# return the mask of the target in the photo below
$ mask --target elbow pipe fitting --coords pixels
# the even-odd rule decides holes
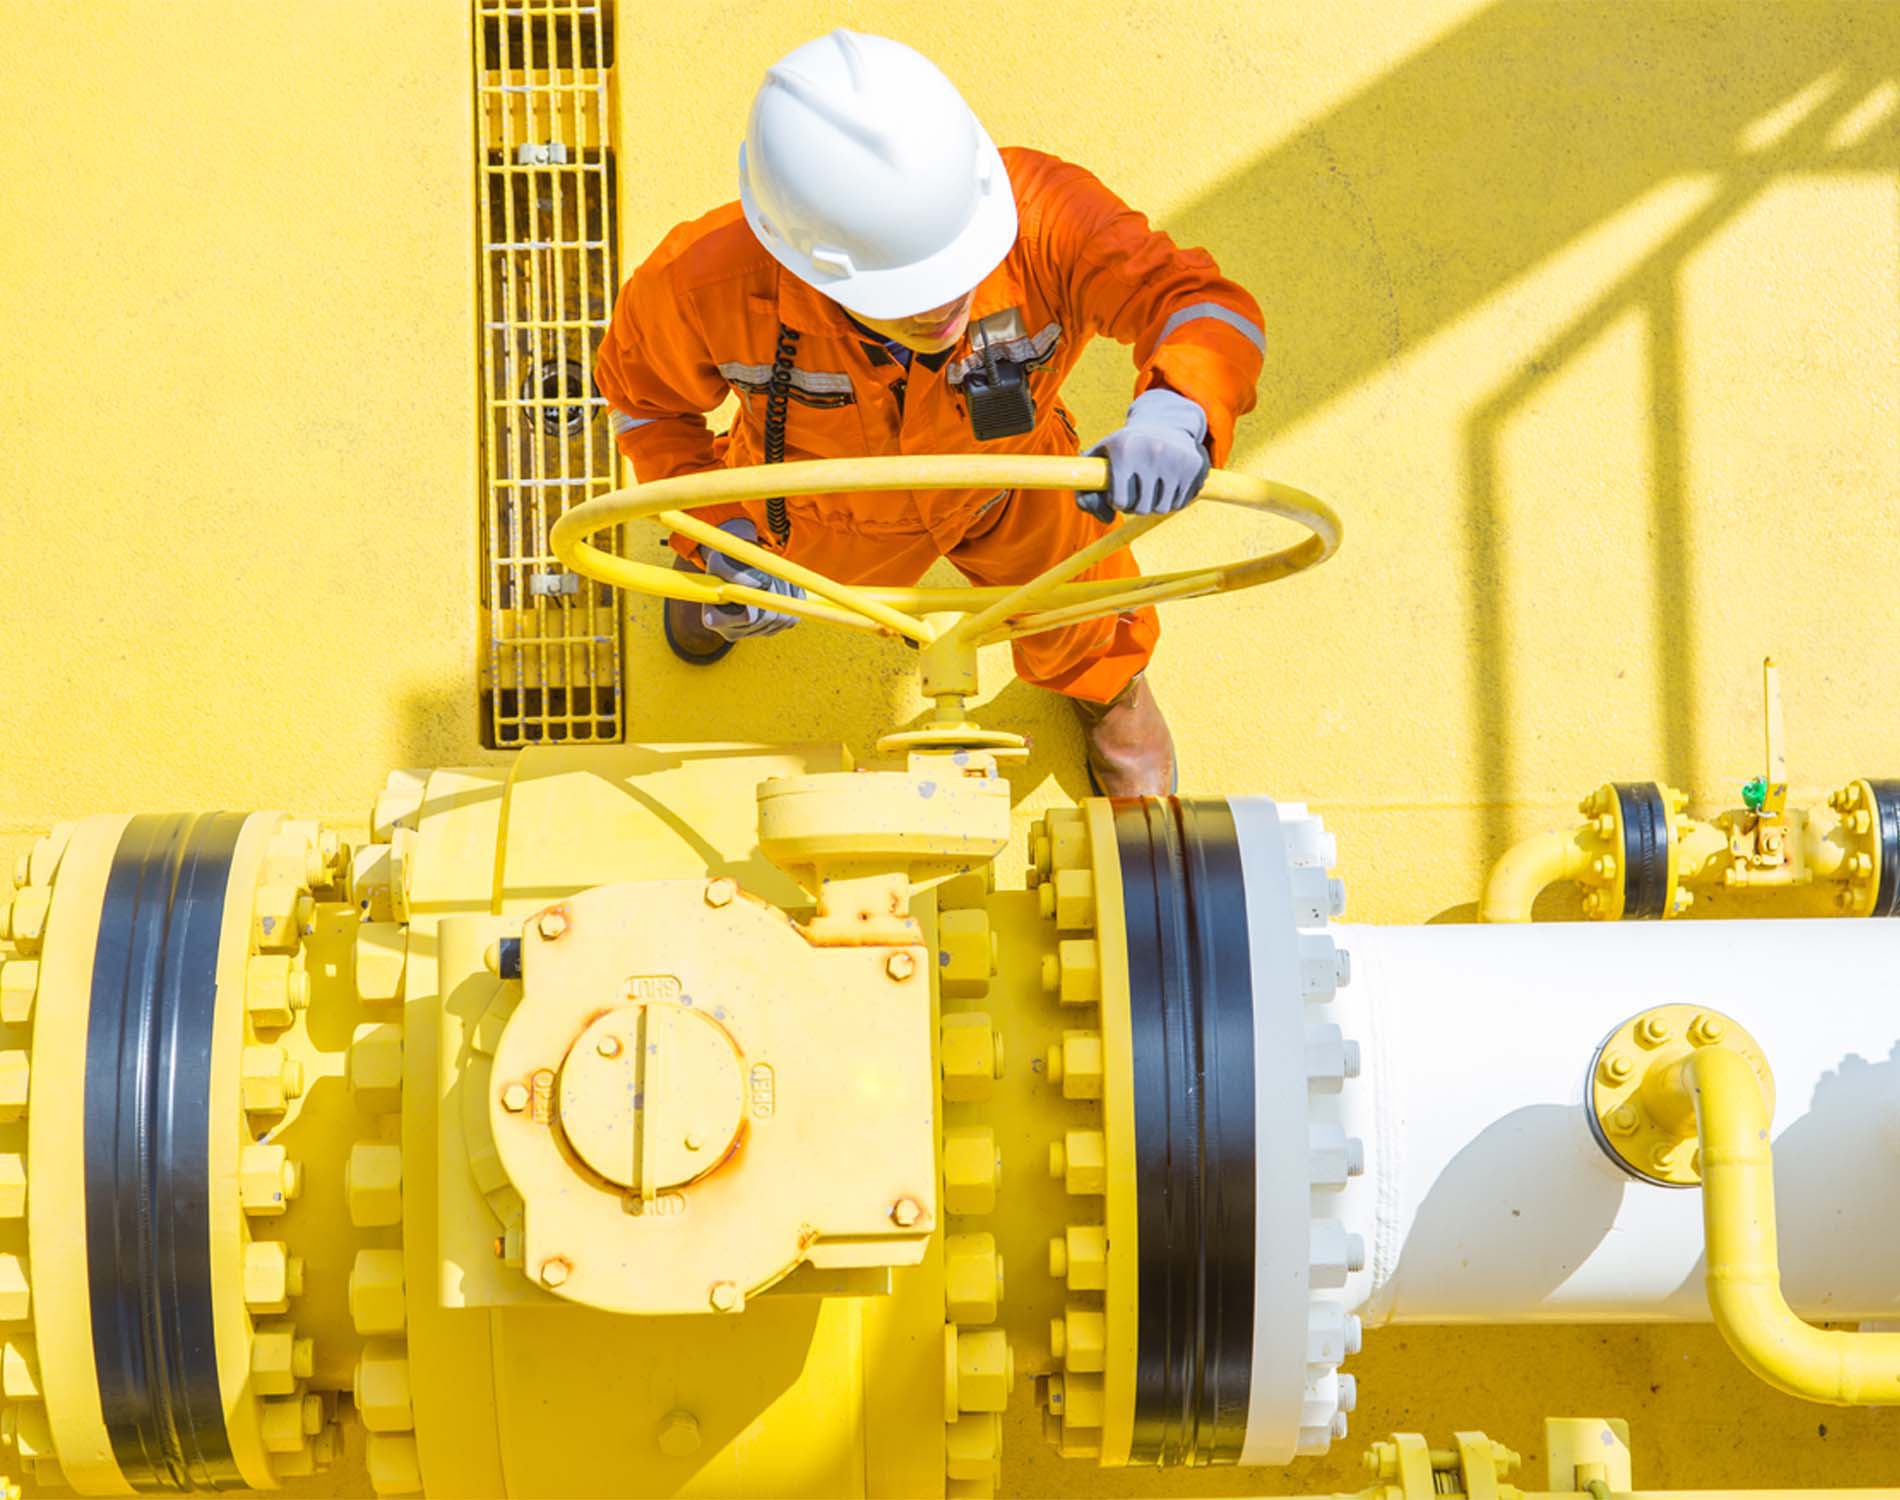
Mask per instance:
[[[1526,923],[1532,920],[1532,905],[1541,891],[1560,880],[1577,880],[1587,872],[1598,851],[1589,843],[1589,825],[1566,833],[1544,833],[1517,844],[1498,861],[1488,879],[1480,906],[1480,920],[1489,923]]]
[[[1660,919],[1677,911],[1677,818],[1686,802],[1681,793],[1654,783],[1611,783],[1596,789],[1579,807],[1589,820],[1569,832],[1537,835],[1510,849],[1491,871],[1480,906],[1481,922],[1530,922],[1533,903],[1542,890],[1561,880],[1583,881],[1591,886],[1584,899],[1585,915],[1611,920]]]
[[[1753,1068],[1727,1045],[1699,1048],[1677,1066],[1679,1085],[1692,1093],[1701,1152],[1708,1296],[1715,1323],[1742,1363],[1768,1384],[1797,1397],[1835,1405],[1900,1405],[1900,1334],[1822,1330],[1805,1323],[1789,1307],[1780,1290],[1769,1111]]]
[[[1663,1187],[1701,1187],[1707,1269],[1705,1283],[1712,1319],[1742,1364],[1768,1384],[1792,1396],[1833,1405],[1900,1405],[1900,1334],[1848,1332],[1815,1328],[1792,1311],[1781,1291],[1770,1130],[1774,1096],[1772,1075],[1753,1038],[1735,1021],[1714,1011],[1679,1004],[1654,1007],[1625,1021],[1603,1042],[1592,1062],[1589,1089],[1593,1130],[1611,1160],[1641,1181]]]

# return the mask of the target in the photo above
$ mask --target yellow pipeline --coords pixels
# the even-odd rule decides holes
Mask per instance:
[[[1676,1087],[1692,1092],[1700,1142],[1709,1301],[1718,1329],[1745,1365],[1773,1387],[1798,1397],[1838,1405],[1900,1405],[1900,1334],[1819,1330],[1795,1316],[1780,1292],[1769,1118],[1758,1082],[1748,1063],[1727,1045],[1697,1048],[1675,1072]]]
[[[1553,832],[1536,835],[1514,846],[1495,865],[1487,881],[1480,907],[1480,920],[1489,923],[1526,923],[1532,920],[1533,902],[1544,889],[1558,881],[1578,879],[1588,871],[1592,859],[1599,851],[1584,842],[1591,825],[1583,825],[1568,832]]]

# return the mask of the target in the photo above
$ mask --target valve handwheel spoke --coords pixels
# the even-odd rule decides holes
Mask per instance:
[[[1133,517],[1031,581],[1016,586],[952,588],[865,588],[839,582],[756,544],[742,542],[690,513],[708,506],[785,495],[892,490],[1025,488],[1098,493],[1108,485],[1108,465],[1101,458],[981,454],[823,460],[715,470],[639,484],[592,499],[561,516],[551,531],[551,550],[571,572],[621,588],[712,605],[750,605],[930,644],[951,636],[972,647],[1162,603],[1251,587],[1310,569],[1330,557],[1339,547],[1343,526],[1330,506],[1301,490],[1234,471],[1212,470],[1200,498],[1266,513],[1303,525],[1312,534],[1290,546],[1235,562],[1135,578],[1071,581],[1074,576],[1151,531],[1168,517]],[[602,532],[635,520],[651,520],[807,591],[802,599],[616,556],[590,540]],[[946,631],[924,617],[945,612],[965,617]]]

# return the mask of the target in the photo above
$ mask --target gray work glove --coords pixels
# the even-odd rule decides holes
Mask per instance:
[[[1105,456],[1109,467],[1109,486],[1105,492],[1077,493],[1077,506],[1106,523],[1116,511],[1138,515],[1169,514],[1183,507],[1197,495],[1212,465],[1204,441],[1207,429],[1206,414],[1195,401],[1158,385],[1137,397],[1129,407],[1123,426],[1087,450],[1086,456]]]
[[[703,626],[728,640],[778,633],[798,623],[796,616],[755,606],[731,605],[702,606]],[[805,592],[801,587],[739,562],[718,551],[701,546],[707,571],[721,581],[748,586],[795,598],[805,598]],[[750,520],[740,517],[721,523],[720,529],[748,543],[757,543],[757,529]]]

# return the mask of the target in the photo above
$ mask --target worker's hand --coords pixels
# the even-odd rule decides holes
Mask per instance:
[[[1212,462],[1204,443],[1207,427],[1205,413],[1196,402],[1164,387],[1153,387],[1136,398],[1129,408],[1123,426],[1087,450],[1086,456],[1103,456],[1109,463],[1109,484],[1106,492],[1077,493],[1077,507],[1107,522],[1116,511],[1140,515],[1167,514],[1184,507],[1200,491]]]
[[[729,640],[758,635],[775,634],[798,623],[796,616],[755,606],[733,605],[703,606],[702,621],[706,628]],[[701,547],[708,572],[722,581],[753,587],[789,597],[805,598],[805,591],[796,585],[739,562],[711,548]],[[757,543],[757,527],[748,519],[737,518],[723,522],[719,528],[749,543]]]

